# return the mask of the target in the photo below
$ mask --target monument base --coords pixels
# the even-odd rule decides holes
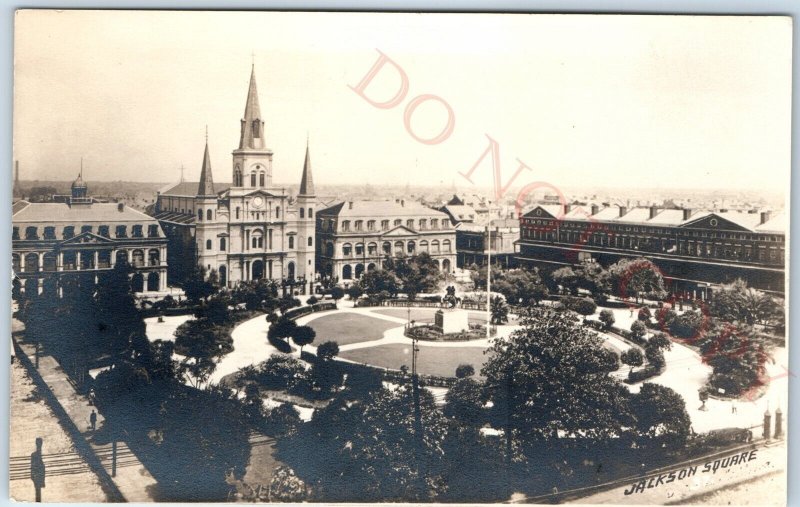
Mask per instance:
[[[440,310],[435,313],[435,320],[434,324],[436,328],[444,334],[457,333],[463,332],[469,330],[469,312],[465,310],[459,310],[455,309],[451,310]]]

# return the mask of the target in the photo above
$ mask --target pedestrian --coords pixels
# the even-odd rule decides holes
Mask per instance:
[[[731,406],[732,414],[737,414],[737,408],[734,401],[731,401]]]
[[[30,476],[35,488],[35,502],[41,502],[41,489],[45,487],[45,467],[42,456],[42,450],[43,440],[40,436],[35,439],[36,451],[31,454],[30,472]]]
[[[92,431],[95,431],[96,429],[97,415],[94,409],[93,409],[90,415],[90,422]]]

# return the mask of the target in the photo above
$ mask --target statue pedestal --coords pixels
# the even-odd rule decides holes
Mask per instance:
[[[469,330],[468,311],[455,309],[451,310],[440,310],[435,313],[435,320],[434,324],[436,328],[444,334],[457,333]]]

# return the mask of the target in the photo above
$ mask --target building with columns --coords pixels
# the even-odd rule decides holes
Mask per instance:
[[[285,188],[273,184],[273,151],[267,147],[265,126],[260,109],[254,68],[251,74],[244,115],[241,121],[239,146],[232,151],[232,184],[214,184],[207,139],[199,182],[181,182],[160,190],[152,214],[161,224],[169,238],[170,282],[180,283],[196,263],[209,273],[215,272],[223,285],[230,286],[241,281],[268,279],[282,281],[313,280],[315,269],[315,194],[309,150],[307,145],[299,192],[293,198]]]
[[[20,279],[23,291],[29,295],[33,292],[56,291],[68,276],[96,284],[101,271],[113,269],[118,262],[126,262],[133,267],[132,287],[136,293],[158,293],[166,290],[167,274],[167,239],[157,220],[122,203],[97,203],[89,196],[87,187],[80,174],[71,186],[71,194],[60,202],[36,203],[20,200],[12,205],[12,261],[14,274]]]
[[[318,212],[317,218],[318,270],[323,276],[338,279],[339,283],[347,285],[360,278],[363,273],[381,266],[383,259],[402,255],[409,256],[422,252],[428,252],[443,272],[450,273],[456,265],[455,231],[447,214],[416,202],[399,200],[392,201],[359,201],[341,202]]]
[[[707,299],[712,297],[715,286],[743,279],[752,287],[783,297],[785,293],[786,233],[786,217],[784,212],[728,210],[667,209],[654,206],[630,208],[624,206],[588,207],[565,205],[540,204],[520,217],[521,233],[518,260],[522,265],[551,269],[584,261],[597,262],[607,266],[623,258],[647,257],[660,269],[674,298]]]

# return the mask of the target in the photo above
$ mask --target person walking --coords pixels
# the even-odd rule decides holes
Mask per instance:
[[[90,422],[92,431],[95,431],[96,429],[97,415],[94,409],[93,409],[90,415]]]
[[[42,456],[42,450],[43,440],[40,436],[35,439],[36,451],[31,454],[30,472],[30,476],[35,488],[35,502],[41,502],[41,489],[45,487],[45,467]]]

